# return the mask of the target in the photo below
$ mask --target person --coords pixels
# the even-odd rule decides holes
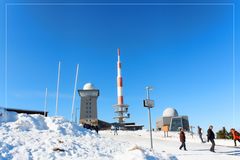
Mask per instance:
[[[240,143],[240,139],[239,132],[237,132],[233,127],[230,131],[232,135],[232,137],[234,141],[234,145],[237,146],[236,141],[239,141]]]
[[[203,144],[204,142],[202,136],[202,129],[199,125],[198,127],[198,134],[200,139]]]
[[[94,127],[94,128],[97,134],[98,134],[99,129],[97,125],[95,126]]]
[[[117,130],[118,129],[117,126],[114,126],[114,135],[118,135]]]
[[[180,142],[182,143],[180,147],[179,146],[180,151],[183,147],[185,151],[187,151],[185,142],[186,140],[185,134],[183,128],[180,128]]]
[[[208,143],[210,141],[212,145],[210,149],[211,152],[215,152],[215,143],[214,138],[215,140],[215,135],[213,131],[212,132],[213,127],[214,126],[210,125],[208,131],[207,130],[207,135]]]
[[[228,135],[228,132],[227,132],[225,127],[223,127],[222,131],[222,135],[223,137],[221,138],[226,139]]]

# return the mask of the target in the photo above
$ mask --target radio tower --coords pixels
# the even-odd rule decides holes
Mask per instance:
[[[121,69],[120,54],[120,48],[118,48],[118,53],[117,70],[117,94],[118,98],[117,103],[118,104],[114,105],[116,115],[117,116],[113,118],[116,119],[117,119],[119,124],[121,125],[125,125],[124,124],[125,119],[130,117],[130,114],[127,114],[128,110],[128,105],[124,104],[123,101],[123,89],[122,91],[123,86],[121,73]]]

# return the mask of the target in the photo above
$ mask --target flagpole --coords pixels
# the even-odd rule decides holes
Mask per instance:
[[[48,91],[46,87],[45,93],[45,97],[44,110],[44,116],[46,117],[47,103],[47,97]]]
[[[61,64],[59,60],[58,69],[58,73],[57,86],[56,99],[56,107],[55,116],[59,115],[58,114],[58,102],[59,92],[59,88],[60,74],[60,70]]]
[[[77,64],[76,73],[75,82],[73,94],[72,105],[71,119],[71,120],[73,123],[74,111],[75,97],[76,93],[76,87],[78,78],[78,74],[79,64]]]

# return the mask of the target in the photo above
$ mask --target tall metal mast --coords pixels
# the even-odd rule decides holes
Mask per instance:
[[[129,118],[130,114],[127,114],[128,110],[128,105],[124,104],[123,93],[123,84],[121,72],[121,68],[120,53],[120,48],[118,48],[118,53],[117,70],[117,97],[118,95],[117,103],[118,104],[114,105],[115,109],[115,112],[117,116],[113,118],[116,119],[117,119],[119,124],[120,124],[120,125],[124,123],[126,118]]]

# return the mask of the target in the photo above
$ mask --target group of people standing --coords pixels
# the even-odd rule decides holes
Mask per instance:
[[[97,125],[93,126],[95,125],[86,124],[83,124],[83,128],[90,129],[91,130],[95,130],[98,135],[98,133],[99,129]]]
[[[118,129],[119,128],[115,125],[113,125],[111,126],[111,130],[115,131],[114,132],[114,135],[118,135],[117,131]]]
[[[208,130],[207,133],[207,139],[208,143],[210,141],[212,145],[211,146],[210,150],[211,152],[215,152],[215,143],[214,138],[215,140],[215,135],[213,131],[212,132],[213,127],[214,126],[210,125]],[[179,148],[181,150],[183,147],[185,151],[187,151],[186,146],[186,137],[184,131],[184,129],[182,128],[180,128],[180,135],[179,133],[181,145]],[[206,143],[203,141],[202,134],[202,130],[198,125],[198,133],[200,138],[202,142],[202,143]]]
[[[211,142],[212,146],[211,144],[210,150],[211,152],[215,152],[215,140],[214,142],[215,137],[215,133],[213,131],[213,127],[214,126],[210,125],[207,131],[207,142]],[[224,133],[224,137],[228,137],[229,138],[231,137],[234,141],[234,146],[237,146],[236,141],[240,142],[240,133],[238,132],[233,128],[230,130],[230,134],[226,132],[226,131],[225,127],[223,127],[225,131]],[[185,151],[186,149],[187,151],[186,146],[186,139],[185,134],[183,128],[181,128],[180,131],[179,136],[180,134],[180,138],[181,146],[179,147],[180,151],[183,147]],[[202,137],[203,131],[202,133],[202,129],[199,125],[198,128],[198,134],[200,139],[202,143],[206,143],[205,142]],[[225,132],[227,133],[225,136]],[[229,136],[230,135],[232,136]]]

